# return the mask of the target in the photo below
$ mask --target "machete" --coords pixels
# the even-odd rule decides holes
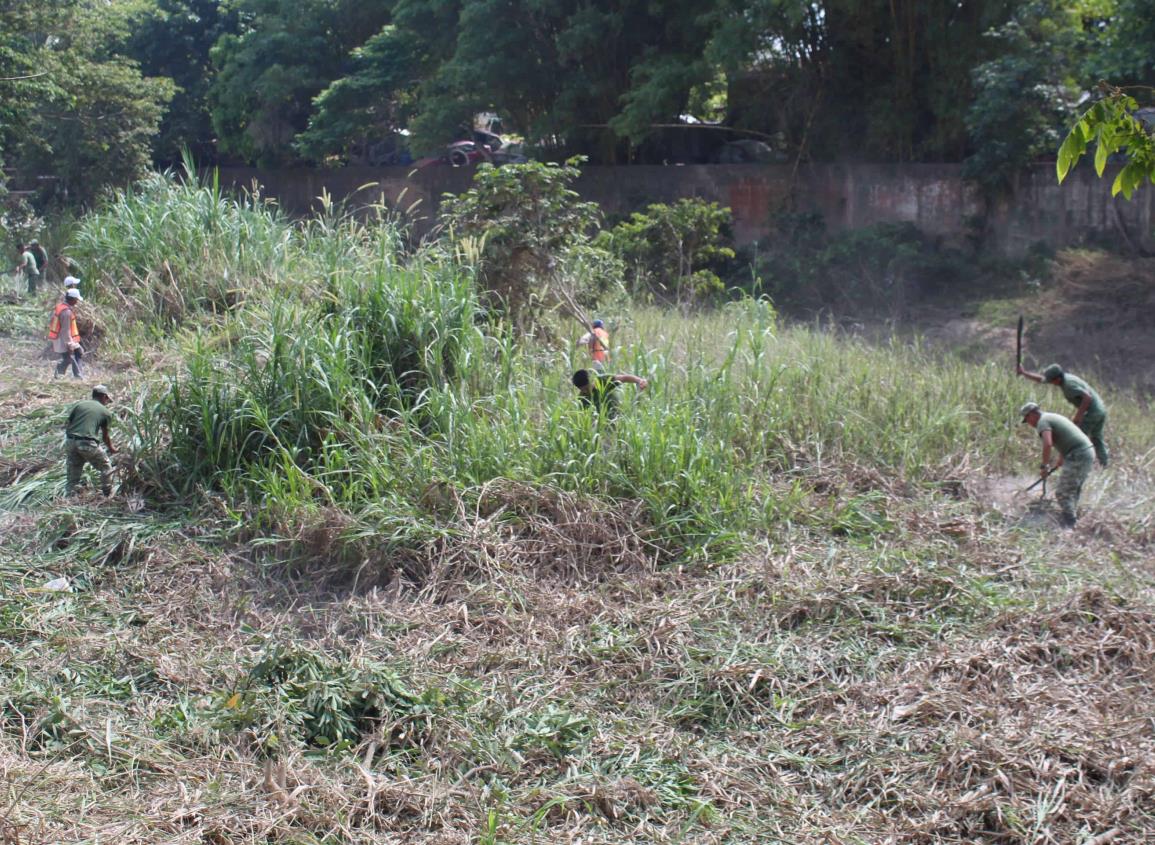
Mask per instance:
[[[1043,484],[1042,496],[1045,497],[1046,493],[1046,484],[1047,476],[1044,475],[1037,480],[1029,486],[1022,491],[1024,492],[1028,492],[1030,491],[1040,484]]]
[[[1022,364],[1022,346],[1024,327],[1024,319],[1021,314],[1018,319],[1017,330],[1016,357],[1016,372]]]

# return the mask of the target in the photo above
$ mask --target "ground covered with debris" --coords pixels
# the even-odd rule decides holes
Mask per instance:
[[[0,835],[6,843],[768,843],[1142,843],[1155,832],[1155,507],[1155,434],[1143,396],[1107,388],[1114,467],[1093,471],[1077,528],[1059,531],[1050,501],[1026,490],[1039,445],[1013,412],[1035,390],[1000,364],[945,359],[899,339],[880,344],[777,324],[766,304],[742,303],[692,315],[637,308],[615,325],[618,365],[651,378],[647,392],[623,392],[619,418],[592,424],[567,384],[572,350],[504,348],[487,337],[460,388],[426,387],[420,412],[385,420],[346,402],[326,416],[305,419],[291,450],[293,396],[274,419],[279,443],[253,461],[251,429],[238,439],[236,474],[215,474],[237,418],[301,368],[317,379],[292,388],[333,387],[339,368],[309,365],[312,349],[248,351],[241,323],[168,346],[106,346],[83,384],[53,379],[38,339],[43,308],[15,302],[0,306],[0,773]],[[119,491],[63,498],[62,419],[98,376],[116,399]]]

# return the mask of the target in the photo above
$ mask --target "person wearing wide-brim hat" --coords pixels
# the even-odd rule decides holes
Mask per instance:
[[[1097,460],[1102,467],[1107,467],[1110,455],[1103,436],[1107,414],[1106,406],[1095,390],[1079,377],[1067,372],[1058,364],[1050,364],[1040,373],[1028,372],[1019,363],[1017,373],[1037,383],[1048,383],[1059,387],[1065,398],[1076,410],[1071,419],[1091,440]]]
[[[91,398],[77,403],[71,410],[65,428],[66,439],[65,444],[67,475],[67,493],[72,494],[79,484],[86,464],[90,464],[100,473],[101,489],[105,495],[110,495],[112,470],[108,455],[117,454],[110,440],[109,428],[114,418],[107,407],[112,401],[107,387],[101,383],[92,388]],[[107,453],[101,449],[101,438]]]
[[[1061,509],[1060,523],[1065,527],[1074,527],[1078,516],[1077,507],[1081,491],[1093,463],[1094,451],[1090,439],[1067,418],[1059,414],[1043,412],[1038,404],[1030,402],[1020,408],[1021,420],[1036,429],[1043,443],[1040,471],[1042,477],[1046,478],[1063,467],[1055,497]],[[1057,457],[1052,465],[1052,455],[1057,453]]]

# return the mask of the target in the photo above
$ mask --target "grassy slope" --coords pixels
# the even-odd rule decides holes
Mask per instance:
[[[692,317],[643,310],[617,333],[622,367],[654,376],[653,392],[628,400],[616,432],[585,453],[560,354],[517,355],[497,385],[473,384],[443,446],[379,433],[400,468],[379,480],[388,496],[435,495],[423,552],[442,564],[422,581],[374,577],[383,559],[330,560],[373,515],[331,507],[265,552],[236,540],[236,520],[259,518],[260,506],[211,497],[196,509],[162,508],[135,496],[59,501],[58,415],[77,392],[28,360],[36,311],[3,306],[0,459],[3,675],[0,823],[21,842],[881,842],[1069,842],[1117,829],[1120,841],[1139,841],[1154,828],[1155,759],[1150,736],[1155,635],[1151,515],[1155,430],[1125,395],[1109,395],[1117,466],[1092,476],[1089,513],[1074,534],[1058,534],[1014,492],[1027,484],[1038,446],[1012,413],[1031,390],[999,368],[942,361],[899,345],[881,349],[801,330],[775,330],[750,309]],[[124,355],[106,357],[99,375],[130,403],[171,364],[142,372]],[[336,748],[301,741],[361,715]],[[671,553],[668,538],[700,538],[702,530],[731,535]],[[64,574],[73,593],[45,593],[40,585]],[[553,456],[548,445],[567,436],[570,450]]]

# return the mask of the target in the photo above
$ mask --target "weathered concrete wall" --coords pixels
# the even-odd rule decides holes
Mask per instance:
[[[1020,180],[1013,197],[1001,202],[993,209],[988,224],[1001,251],[1011,255],[1020,254],[1033,244],[1041,242],[1058,247],[1094,243],[1130,244],[1148,250],[1155,248],[1152,226],[1152,207],[1155,202],[1155,193],[1150,186],[1141,189],[1129,200],[1109,195],[1114,170],[1099,180],[1089,166],[1082,166],[1061,186],[1056,183],[1054,166],[1047,164],[1034,168]]]
[[[1130,242],[1152,249],[1152,189],[1141,189],[1131,201],[1110,198],[1110,178],[1099,180],[1089,168],[1080,168],[1061,186],[1056,183],[1053,165],[1041,164],[1024,174],[1012,195],[988,208],[979,193],[962,178],[960,165],[855,165],[807,165],[796,170],[789,165],[733,165],[586,167],[576,187],[583,197],[597,202],[610,217],[624,215],[655,202],[669,202],[682,197],[700,197],[732,208],[736,241],[745,245],[766,236],[776,212],[788,207],[793,194],[795,210],[820,211],[831,230],[859,228],[882,222],[911,222],[933,235],[960,241],[982,234],[988,249],[1019,256],[1037,242],[1060,248],[1090,242]],[[319,207],[322,193],[362,206],[381,204],[407,214],[417,235],[430,230],[442,195],[467,190],[473,174],[470,169],[432,167],[417,171],[410,168],[360,168],[264,171],[224,167],[221,181],[243,189],[259,182],[265,195],[276,199],[289,213],[302,214]]]

